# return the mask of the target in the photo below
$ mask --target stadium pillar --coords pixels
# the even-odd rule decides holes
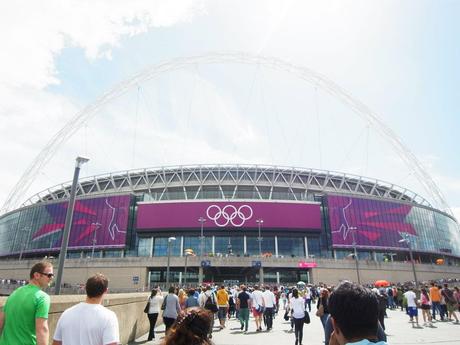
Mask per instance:
[[[89,161],[89,159],[84,157],[77,157],[76,162],[71,190],[70,198],[67,209],[65,222],[61,245],[59,256],[58,271],[55,284],[55,295],[59,295],[60,293],[62,279],[65,262],[67,251],[69,238],[72,222],[78,180],[81,167],[83,164]]]

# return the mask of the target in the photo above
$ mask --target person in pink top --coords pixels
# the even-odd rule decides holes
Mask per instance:
[[[423,319],[424,323],[423,326],[428,326],[433,327],[431,314],[430,311],[431,307],[431,303],[427,290],[424,288],[421,289],[420,301],[422,312]]]

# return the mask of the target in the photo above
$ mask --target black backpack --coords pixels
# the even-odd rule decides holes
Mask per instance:
[[[211,293],[211,294],[207,299],[205,303],[204,308],[211,311],[211,312],[216,313],[218,310],[217,304],[215,302],[213,297],[213,293]]]

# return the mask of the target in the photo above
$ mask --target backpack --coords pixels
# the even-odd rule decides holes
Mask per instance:
[[[215,303],[212,292],[211,294],[207,299],[205,303],[204,308],[211,311],[212,313],[216,313],[218,310],[217,304]]]

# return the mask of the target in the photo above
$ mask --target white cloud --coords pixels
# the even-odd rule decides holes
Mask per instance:
[[[2,174],[0,181],[0,200],[4,199],[27,166],[56,131],[82,107],[74,104],[66,97],[47,90],[48,86],[60,83],[55,64],[58,56],[67,47],[77,47],[83,49],[87,59],[110,58],[112,49],[118,46],[122,38],[144,33],[153,27],[171,26],[180,22],[190,21],[195,15],[205,12],[201,1],[184,0],[179,3],[168,1],[112,1],[53,0],[51,1],[28,1],[0,2],[0,100],[0,136],[1,140],[0,153],[2,160],[12,162]]]
[[[0,67],[1,83],[16,86],[26,85],[38,88],[42,88],[54,83],[58,83],[54,62],[56,57],[65,47],[70,45],[83,48],[87,57],[93,59],[103,57],[110,57],[112,49],[117,46],[123,36],[131,36],[145,32],[151,27],[170,26],[182,21],[189,21],[195,14],[204,12],[201,2],[181,1],[179,6],[175,2],[165,1],[112,1],[53,0],[55,1],[24,1],[0,2],[0,40],[2,47],[0,54]]]

